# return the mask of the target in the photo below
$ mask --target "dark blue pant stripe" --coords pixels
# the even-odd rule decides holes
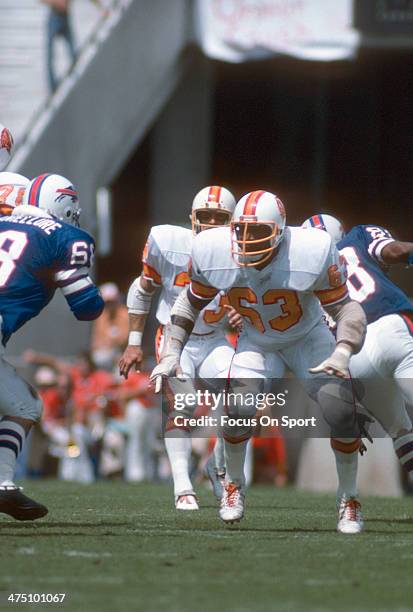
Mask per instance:
[[[413,451],[413,440],[407,442],[397,449],[396,453],[399,458],[401,458],[408,453],[412,451]],[[0,432],[1,434],[1,429]]]
[[[5,440],[0,440],[0,448],[7,448],[11,450],[15,453],[17,459],[19,452],[19,450],[16,444],[13,442]]]
[[[22,436],[16,431],[15,430],[7,429],[0,428],[0,440],[3,435],[6,435],[14,437],[18,440],[19,444],[19,448],[20,452],[22,450],[23,442]]]

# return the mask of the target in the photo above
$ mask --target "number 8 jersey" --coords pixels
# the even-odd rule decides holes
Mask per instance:
[[[384,263],[381,257],[381,251],[388,244],[394,240],[390,233],[385,229],[379,226],[367,225],[360,225],[352,228],[337,245],[341,255],[344,257],[347,269],[348,279],[347,285],[351,299],[361,303],[369,324],[384,316],[402,312],[413,312],[413,305],[404,292],[389,279],[384,268]]]
[[[81,320],[93,320],[99,315],[103,307],[103,302],[98,290],[89,276],[89,269],[93,260],[94,242],[92,237],[85,231],[73,226],[56,220],[45,212],[28,205],[22,205],[15,208],[10,216],[0,218],[0,313],[2,320],[2,342],[5,346],[11,335],[29,320],[37,315],[51,300],[57,288],[61,289],[74,315]]]

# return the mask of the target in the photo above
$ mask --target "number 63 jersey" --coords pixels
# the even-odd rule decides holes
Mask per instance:
[[[93,238],[86,232],[78,228],[56,220],[46,213],[23,214],[24,209],[28,210],[34,207],[18,206],[9,217],[0,217],[0,314],[2,318],[2,342],[4,346],[12,334],[29,320],[37,315],[51,300],[57,287],[61,289],[71,309],[77,318],[84,320],[96,318],[97,314],[96,308],[101,300],[98,290],[88,274],[93,259],[94,243]]]
[[[219,289],[226,291],[231,305],[244,317],[245,329],[248,336],[256,345],[269,350],[281,348],[298,341],[308,334],[322,319],[321,306],[335,305],[348,298],[345,267],[328,234],[312,228],[287,227],[278,251],[273,259],[261,270],[239,266],[232,257],[230,228],[209,229],[195,237],[192,254],[192,280],[189,291],[199,299],[212,299]]]
[[[381,257],[381,252],[383,248],[394,240],[390,233],[384,227],[369,225],[360,225],[352,228],[337,245],[340,252],[346,263],[348,279],[347,285],[351,299],[361,303],[369,324],[386,315],[404,312],[413,312],[413,305],[404,292],[389,279],[384,268],[384,263]]]

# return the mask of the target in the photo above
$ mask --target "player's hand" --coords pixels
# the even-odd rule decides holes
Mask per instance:
[[[162,386],[162,377],[182,377],[182,370],[177,359],[176,355],[165,355],[161,360],[157,366],[155,367],[150,376],[151,386],[154,387],[155,393],[160,393]]]
[[[140,372],[141,364],[143,358],[143,354],[142,350],[140,346],[128,345],[120,359],[119,364],[119,369],[120,375],[127,379],[130,370],[134,366],[136,372]]]
[[[322,362],[317,366],[309,369],[310,374],[324,373],[344,379],[350,378],[349,369],[349,362],[351,355],[351,350],[346,346],[339,344],[336,347],[331,356]]]
[[[242,315],[237,312],[231,305],[224,305],[224,307],[227,311],[227,315],[229,324],[235,329],[239,332],[241,332],[243,328],[243,319]]]

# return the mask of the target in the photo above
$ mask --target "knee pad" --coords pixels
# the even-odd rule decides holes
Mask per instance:
[[[27,407],[27,416],[22,417],[28,419],[36,423],[40,420],[43,413],[43,403],[36,389],[30,384],[26,383],[29,389],[30,395],[32,401],[29,401]]]
[[[335,438],[356,438],[360,436],[358,424],[356,416],[356,408],[350,381],[345,381],[320,379],[319,381],[312,380],[312,388],[311,397],[316,400],[323,414],[325,420],[331,428],[331,435]],[[318,383],[318,390],[316,387],[315,383]]]
[[[224,425],[222,434],[225,441],[235,444],[242,442],[251,438],[253,430],[252,426],[247,425],[247,420],[245,420],[239,424],[232,425],[231,419]]]

